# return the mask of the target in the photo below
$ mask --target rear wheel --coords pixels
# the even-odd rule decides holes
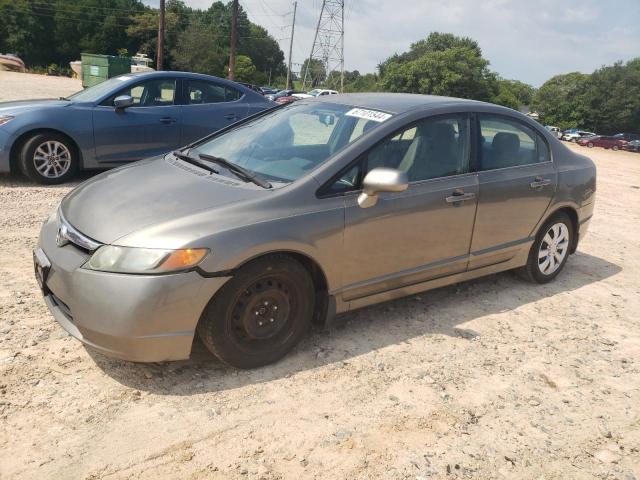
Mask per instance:
[[[587,144],[588,148],[593,148],[594,146],[595,145],[591,142],[588,142]]]
[[[20,169],[25,176],[38,183],[45,184],[59,184],[70,180],[76,173],[78,166],[78,154],[76,148],[68,138],[60,134],[54,133],[45,133],[35,135],[24,143],[20,156]]]
[[[546,283],[554,279],[564,267],[569,256],[569,252],[573,239],[574,232],[572,223],[569,217],[564,213],[558,213],[550,218],[540,229],[532,246],[529,255],[527,264],[522,268],[521,272],[526,279],[538,283]]]
[[[198,324],[198,332],[205,346],[224,363],[243,369],[259,367],[279,360],[296,345],[311,325],[315,299],[313,283],[305,268],[297,261],[286,255],[273,255],[252,262],[238,270],[231,280],[227,282],[208,304]]]
[[[615,145],[612,147],[612,150],[617,151],[619,150],[619,146]]]

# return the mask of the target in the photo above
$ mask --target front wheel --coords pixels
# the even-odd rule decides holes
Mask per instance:
[[[617,151],[619,150],[619,146],[613,146],[612,149],[613,151]]]
[[[59,184],[68,181],[75,175],[79,163],[77,150],[70,140],[65,136],[55,133],[44,133],[35,135],[24,143],[20,156],[20,169],[25,176],[38,183],[45,184]]]
[[[591,142],[588,142],[587,144],[588,148],[593,148],[594,146],[595,145]]]
[[[558,213],[550,218],[539,231],[529,253],[528,261],[521,271],[525,278],[536,283],[546,283],[554,279],[564,267],[568,258],[574,235],[572,222],[565,213]]]
[[[286,255],[272,255],[252,262],[239,269],[211,300],[204,311],[197,328],[200,337],[207,348],[223,362],[234,367],[244,369],[254,368],[275,362],[288,353],[299,341],[310,326],[314,309],[315,295],[313,283],[306,269],[294,259]]]

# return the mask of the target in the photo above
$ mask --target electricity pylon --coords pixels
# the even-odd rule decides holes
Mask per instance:
[[[332,71],[340,71],[340,91],[342,92],[344,85],[344,6],[345,0],[323,0],[321,11],[317,26],[311,51],[304,74],[303,83],[304,90],[309,76],[309,68],[312,59],[320,60],[323,64],[325,68],[325,78],[310,78],[311,85],[319,81],[326,81]]]

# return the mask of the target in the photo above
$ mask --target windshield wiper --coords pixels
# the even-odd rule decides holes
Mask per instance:
[[[179,151],[173,151],[172,154],[177,158],[191,164],[199,167],[208,171],[212,173],[218,174],[219,172],[207,163],[201,161],[196,158],[190,156]]]
[[[264,180],[257,176],[253,172],[242,167],[223,158],[201,153],[198,155],[201,159],[216,163],[226,168],[234,173],[239,177],[247,181],[249,181],[263,188],[268,189],[272,188],[272,184],[265,180]]]

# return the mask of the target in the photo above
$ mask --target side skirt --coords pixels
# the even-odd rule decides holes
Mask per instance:
[[[508,260],[498,263],[439,278],[394,289],[368,296],[355,299],[348,301],[343,300],[340,295],[336,295],[336,313],[342,313],[375,304],[392,300],[457,283],[462,282],[516,268],[523,266],[526,264],[532,242],[527,242],[527,244],[513,257]]]

